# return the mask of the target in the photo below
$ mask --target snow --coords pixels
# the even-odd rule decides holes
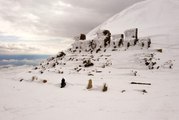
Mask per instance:
[[[179,9],[179,1],[177,0],[145,0],[147,1],[140,2],[126,9],[119,13],[118,13],[106,21],[102,24],[95,28],[87,34],[87,38],[89,39],[94,38],[96,31],[100,29],[108,29],[110,30],[112,34],[120,34],[124,32],[126,30],[132,28],[139,28],[139,36],[141,37],[145,36],[162,35],[168,35],[168,33],[173,34],[177,34],[179,31],[179,15],[178,17]]]
[[[0,118],[4,120],[21,120],[42,119],[46,120],[51,119],[57,120],[58,119],[103,119],[107,120],[126,119],[128,120],[133,119],[173,119],[177,120],[179,117],[179,106],[178,102],[179,98],[178,87],[179,85],[178,80],[179,64],[177,63],[173,69],[147,70],[140,66],[135,65],[131,59],[127,59],[136,54],[131,51],[126,51],[126,53],[121,52],[121,63],[120,65],[115,58],[114,65],[106,69],[101,73],[95,73],[95,76],[88,76],[85,74],[81,74],[77,73],[60,75],[52,72],[40,75],[41,74],[33,74],[37,75],[39,80],[35,81],[31,81],[31,74],[26,72],[30,68],[15,69],[9,70],[3,70],[1,82],[0,93],[1,98],[0,101],[0,112],[1,110]],[[133,81],[138,82],[148,82],[152,84],[151,86],[135,85],[129,83]],[[63,89],[60,88],[60,81],[63,76],[67,82],[67,87]],[[86,90],[87,83],[89,79],[93,79],[93,89],[89,90]],[[109,89],[106,93],[101,92],[103,83],[107,83]],[[137,70],[137,76],[132,76],[131,70]],[[41,83],[42,78],[48,79],[48,83]],[[141,90],[146,89],[148,93],[143,94]],[[22,76],[26,79],[21,82],[19,81]],[[115,52],[113,57],[119,53]],[[123,89],[126,92],[122,93]],[[135,52],[139,54],[139,51]]]
[[[168,120],[179,120],[179,94],[178,90],[179,84],[177,72],[179,74],[179,56],[178,52],[179,48],[178,22],[177,21],[171,23],[172,25],[168,28],[168,20],[160,22],[165,26],[161,27],[157,23],[151,22],[136,24],[127,21],[128,26],[123,26],[119,27],[116,25],[121,24],[121,19],[127,20],[131,16],[137,19],[143,19],[138,17],[139,13],[144,13],[149,12],[157,14],[157,12],[164,13],[162,16],[174,17],[179,18],[174,14],[168,14],[172,11],[178,13],[177,0],[148,0],[134,5],[113,17],[104,24],[101,25],[102,28],[109,28],[113,35],[123,33],[126,29],[135,28],[129,25],[139,25],[139,31],[140,37],[151,37],[151,48],[142,47],[138,44],[127,49],[125,46],[116,48],[115,52],[112,47],[102,47],[100,53],[92,52],[85,52],[85,46],[90,43],[90,39],[83,42],[75,42],[72,47],[73,50],[77,46],[83,48],[71,53],[70,50],[63,51],[66,55],[57,58],[61,53],[44,61],[36,68],[32,66],[24,66],[4,68],[0,68],[0,98],[0,120],[57,120],[61,119],[74,120],[97,120],[101,119],[106,120],[117,120],[121,119],[126,120]],[[150,69],[145,65],[144,60],[146,58],[152,58],[152,62],[156,62],[154,69]],[[94,65],[89,67],[84,67],[83,61],[90,59]],[[88,90],[86,89],[89,79],[92,79],[93,83],[93,88]],[[65,78],[67,84],[64,88],[60,88],[60,83],[62,78]],[[105,82],[108,87],[108,91],[102,93],[102,87]],[[131,82],[151,83],[151,85],[145,85],[131,84]],[[87,35],[93,38],[94,30]],[[142,15],[149,21],[152,20],[145,14]],[[156,9],[159,4],[164,7]],[[162,52],[158,52],[157,49],[162,49]],[[32,77],[38,78],[32,81]],[[47,83],[43,83],[43,80],[47,80]],[[167,6],[169,10],[163,9]],[[147,28],[143,31],[145,26]],[[155,19],[158,20],[159,16]]]

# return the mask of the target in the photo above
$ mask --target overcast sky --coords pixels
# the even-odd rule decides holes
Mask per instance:
[[[59,50],[64,49],[70,45],[72,41],[71,38],[81,33],[88,33],[92,29],[100,24],[115,14],[126,8],[133,4],[143,0],[82,0],[0,0],[0,54],[56,54]]]

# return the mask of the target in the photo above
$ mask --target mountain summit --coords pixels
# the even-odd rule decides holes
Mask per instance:
[[[87,39],[91,39],[95,37],[95,33],[100,29],[109,29],[112,34],[116,34],[123,33],[126,29],[135,28],[135,27],[139,28],[139,36],[143,37],[145,36],[149,36],[174,34],[178,34],[179,32],[179,0],[145,0],[147,1],[140,2],[135,4],[119,13],[118,13],[97,27],[95,28],[87,34]]]

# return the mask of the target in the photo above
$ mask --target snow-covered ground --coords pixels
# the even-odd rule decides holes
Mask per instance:
[[[57,120],[61,119],[72,120],[101,120],[99,119],[108,120],[179,120],[179,79],[178,75],[179,71],[179,56],[178,52],[179,48],[179,34],[177,33],[178,25],[172,27],[172,29],[167,29],[168,25],[164,28],[171,32],[160,34],[163,28],[158,27],[159,31],[151,31],[152,29],[148,29],[148,31],[153,33],[145,36],[151,36],[151,46],[149,49],[138,46],[134,46],[127,48],[121,47],[112,52],[112,48],[104,49],[98,53],[91,53],[82,51],[81,53],[77,52],[73,53],[65,50],[66,55],[63,59],[59,58],[48,59],[36,68],[27,66],[4,68],[0,70],[0,120]],[[147,2],[137,4],[127,10],[132,11],[137,10],[133,8],[141,8],[141,10],[150,3],[155,4],[150,0]],[[148,69],[144,62],[144,58],[151,59],[155,62],[154,69]],[[83,61],[89,57],[95,66],[83,67]],[[171,0],[156,0],[157,5],[162,2],[162,6],[173,1]],[[65,78],[67,84],[65,88],[60,88],[61,78]],[[93,85],[92,89],[86,89],[89,79],[92,79]],[[102,87],[105,82],[109,88],[106,92],[102,92]],[[131,82],[146,83],[150,83],[150,85],[131,84]],[[157,49],[162,49],[162,52],[158,52]],[[47,82],[43,84],[43,80],[47,80]],[[168,4],[171,9],[171,4]],[[110,31],[115,30],[111,28]],[[178,0],[172,0],[176,2]],[[174,6],[173,9],[177,9]]]
[[[47,120],[51,119],[55,120],[60,119],[100,119],[111,120],[124,119],[128,120],[137,119],[145,120],[154,119],[160,120],[167,119],[177,120],[179,117],[179,93],[178,88],[179,84],[178,80],[179,66],[178,59],[179,61],[179,56],[175,54],[176,50],[169,46],[163,53],[156,53],[156,58],[160,58],[157,63],[161,65],[166,61],[172,59],[174,63],[173,69],[165,68],[150,70],[145,66],[135,63],[143,56],[147,56],[150,50],[133,50],[109,52],[105,53],[111,55],[109,58],[112,61],[113,65],[105,68],[91,67],[79,73],[67,68],[74,65],[70,64],[63,68],[64,74],[58,74],[51,69],[51,72],[45,72],[41,74],[38,72],[29,73],[32,69],[28,67],[13,68],[10,70],[5,68],[1,70],[0,91],[0,119],[5,120],[25,120],[40,119]],[[89,79],[93,79],[93,88],[87,91],[86,87]],[[60,83],[63,76],[66,80],[67,84],[66,88],[60,88]],[[108,92],[102,92],[102,87],[103,83],[107,83],[108,87]],[[129,84],[133,82],[151,83],[151,85],[141,85]],[[38,76],[38,80],[32,82],[32,76]],[[90,71],[95,76],[87,76]],[[132,70],[137,72],[137,76],[133,75]],[[48,82],[46,83],[42,82],[45,78]],[[148,92],[144,94],[143,89]],[[100,73],[95,71],[103,71]],[[19,81],[23,78],[22,82]]]

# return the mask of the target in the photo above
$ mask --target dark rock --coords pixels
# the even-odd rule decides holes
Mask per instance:
[[[81,34],[80,36],[80,40],[85,40],[86,39],[86,35],[85,34]]]
[[[78,72],[82,70],[82,68],[81,68],[75,71],[77,71]]]
[[[39,67],[35,67],[34,70],[37,70],[38,68]]]
[[[62,77],[61,84],[61,88],[64,88],[66,85],[65,79],[63,78]]]
[[[94,65],[89,59],[84,65],[84,67],[89,67]]]
[[[114,48],[113,50],[112,48],[112,51],[116,51],[118,50]]]
[[[123,44],[123,39],[120,39],[118,44],[118,48],[119,47],[123,46],[124,42]]]
[[[130,47],[130,43],[128,41],[127,46],[128,49]]]
[[[156,49],[156,51],[162,53],[162,49]]]
[[[149,38],[147,47],[150,48],[151,43],[151,39]]]
[[[151,85],[151,83],[146,83],[136,82],[132,82],[129,84],[133,84],[144,85]]]
[[[150,63],[149,62],[145,62],[145,64],[147,67]]]
[[[20,83],[21,82],[25,79],[20,79]]]
[[[52,67],[53,69],[56,65],[54,62],[52,65]]]
[[[109,30],[104,30],[103,33],[103,35],[107,36],[111,36],[111,34]]]
[[[134,42],[134,47],[136,45],[139,40],[137,39],[135,39]]]
[[[43,74],[43,71],[41,69],[40,73]]]
[[[41,82],[46,83],[47,83],[47,80],[44,80]]]
[[[121,93],[127,92],[126,91],[126,90],[122,90]]]
[[[103,87],[102,91],[105,92],[109,89],[108,88],[106,84],[106,82],[103,86]]]
[[[144,47],[144,42],[142,42],[141,46]]]
[[[61,52],[55,57],[60,58],[66,55],[63,51]]]
[[[144,89],[145,90],[142,90],[143,95],[144,94],[148,92]]]
[[[152,62],[153,65],[156,65],[156,62]]]
[[[100,48],[96,50],[96,54],[97,53],[102,50]]]

